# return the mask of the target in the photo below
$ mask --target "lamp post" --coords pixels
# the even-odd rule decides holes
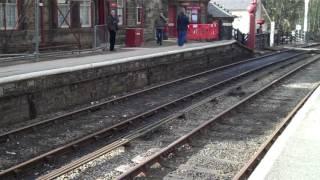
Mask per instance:
[[[308,25],[308,16],[309,4],[309,0],[305,0],[305,7],[304,22],[304,40],[307,41],[307,37]]]
[[[257,4],[257,0],[253,0],[251,4],[249,5],[248,10],[250,18],[250,26],[248,38],[248,47],[252,49],[256,48],[255,47],[256,30],[256,26],[255,22],[256,23],[255,19],[256,13]]]

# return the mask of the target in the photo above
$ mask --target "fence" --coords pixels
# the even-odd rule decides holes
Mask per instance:
[[[259,33],[261,34],[257,34],[256,37],[256,49],[262,49],[266,48],[270,46],[270,33]]]
[[[93,48],[107,48],[109,43],[109,32],[106,24],[102,24],[104,25],[95,25],[94,28],[94,33]]]
[[[274,43],[276,45],[283,45],[295,43],[301,41],[303,41],[304,38],[303,35],[299,38],[295,36],[291,35],[293,34],[289,32],[277,32],[279,33],[275,34]]]
[[[241,43],[241,44],[246,45],[248,38],[248,34],[243,33],[238,29],[233,29],[232,31],[232,35],[234,39]]]

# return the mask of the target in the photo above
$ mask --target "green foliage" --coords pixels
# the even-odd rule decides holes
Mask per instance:
[[[272,19],[274,20],[276,24],[276,28],[282,31],[288,32],[294,30],[297,23],[298,24],[303,25],[304,9],[304,0],[262,0],[263,3],[265,7],[271,18]],[[315,1],[320,1],[318,0],[312,0]]]
[[[320,28],[320,0],[310,0],[309,18],[309,31],[313,33],[319,34]]]

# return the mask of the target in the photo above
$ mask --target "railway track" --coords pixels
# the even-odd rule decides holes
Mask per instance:
[[[182,83],[186,81],[194,79],[207,74],[222,71],[228,68],[234,67],[238,65],[257,60],[258,59],[271,57],[273,55],[282,55],[278,53],[267,55],[262,57],[251,59],[217,68],[210,70],[194,75],[183,78],[166,83],[129,94],[113,99],[87,107],[83,108],[67,113],[61,115],[28,125],[12,130],[5,132],[0,134],[0,142],[6,141],[6,140],[11,138],[15,135],[27,131],[35,131],[42,127],[42,128],[46,128],[48,125],[56,123],[60,121],[68,119],[72,119],[73,117],[87,112],[96,111],[102,108],[121,103],[121,102],[125,101],[129,98],[135,97],[145,93],[165,87],[172,86],[176,85],[178,83]],[[286,57],[290,51],[281,52],[286,53],[279,58],[289,59],[298,55],[301,55],[305,53],[298,53],[290,57]]]
[[[142,134],[142,130],[131,136],[129,136],[125,137],[123,141],[120,141],[114,144],[110,144],[110,145],[103,148],[76,161],[63,167],[60,169],[40,178],[41,179],[52,179],[58,177],[71,171],[77,168],[81,169],[80,166],[90,162],[102,156],[108,152],[117,148],[125,145],[134,139],[147,133],[148,132],[152,131],[156,128],[158,128],[168,122],[168,120],[172,120],[176,118],[180,117],[185,114],[192,109],[197,107],[206,102],[210,101],[216,97],[211,97],[209,98],[204,100],[204,101],[194,105],[193,106],[188,108],[184,111],[182,111],[178,113],[171,117],[160,124],[156,124],[152,126],[146,128]],[[117,159],[112,162],[108,162],[108,164],[115,164],[122,160]],[[133,142],[129,143],[132,144],[153,144],[149,142],[147,143]],[[181,124],[174,124],[176,125],[172,125],[172,127],[180,127]],[[105,178],[104,176],[103,179],[113,179],[113,177]],[[94,178],[90,176],[96,173],[92,173],[91,175],[87,177],[87,178]],[[104,167],[103,170],[105,172],[108,170]],[[69,175],[67,178],[70,179]],[[266,75],[261,75],[262,77]],[[251,81],[255,79],[256,78],[252,79],[251,80]],[[82,178],[86,178],[86,177],[80,177]],[[166,129],[170,129],[168,128],[163,128]],[[80,170],[76,170],[74,171],[78,171]]]
[[[264,142],[258,150],[252,157],[234,177],[233,180],[237,180],[248,179],[255,168],[256,168],[260,161],[268,151],[276,140],[281,134],[289,124],[296,114],[300,109],[307,101],[315,91],[316,89],[320,87],[320,86],[319,82],[315,87],[315,88],[310,91],[293,109],[286,117],[276,129],[273,133],[268,139],[268,140]]]
[[[293,115],[319,85],[319,80],[314,80],[314,84],[302,90],[297,88],[289,88],[290,80],[284,81],[315,61],[312,61],[298,67],[265,86],[218,115],[202,124],[167,146],[163,148],[121,175],[116,179],[132,179],[146,176],[150,178],[179,179],[189,178],[198,179],[238,179],[245,179],[250,173],[272,141],[278,136]],[[236,175],[236,174],[247,160],[250,162]],[[258,153],[250,160],[247,158],[252,156],[257,149],[259,149]],[[315,72],[307,74],[315,77],[319,75]],[[234,143],[235,145],[228,146],[228,141]],[[207,152],[209,147],[211,152]],[[319,56],[315,60],[319,60]],[[263,144],[260,149],[258,148]]]
[[[25,136],[24,133],[30,130],[37,132],[39,127],[46,127],[48,124],[53,125],[58,122],[67,118],[73,117],[73,119],[80,118],[76,115],[83,115],[83,112],[96,112],[106,107],[110,108],[110,105],[122,105],[133,97],[144,93],[147,94],[160,88],[164,87],[167,89],[175,86],[179,83],[184,83],[189,84],[191,80],[193,85],[199,86],[199,84],[204,84],[204,86],[195,88],[187,89],[186,86],[181,86],[180,91],[186,91],[186,94],[180,94],[180,97],[170,102],[158,101],[163,103],[152,106],[146,113],[144,108],[140,114],[136,112],[132,117],[126,118],[119,123],[115,123],[110,127],[78,139],[77,140],[37,156],[1,171],[0,172],[0,177],[13,173],[17,175],[19,171],[37,162],[50,159],[54,156],[60,153],[65,153],[66,151],[79,150],[81,146],[90,143],[95,142],[100,139],[104,139],[120,132],[120,136],[109,138],[109,144],[116,139],[120,139],[124,137],[127,132],[137,132],[145,130],[149,126],[154,126],[157,121],[147,120],[149,118],[160,112],[166,117],[173,113],[167,113],[168,109],[172,109],[182,102],[187,102],[200,96],[205,97],[206,93],[211,91],[216,88],[230,82],[258,71],[262,69],[278,63],[283,63],[288,61],[305,55],[304,53],[294,52],[283,52],[274,56],[266,56],[264,60],[264,64],[256,59],[243,62],[205,72],[200,74],[168,83],[135,93],[88,108],[86,108],[52,119],[39,123],[33,124],[36,126],[29,126],[12,131],[3,135],[1,139],[5,139],[4,144],[8,143],[17,144],[14,140],[19,136]],[[217,80],[213,82],[203,81],[208,74]],[[237,75],[233,75],[232,72],[237,71]],[[125,105],[122,110],[128,108]],[[30,134],[34,137],[34,132]],[[188,103],[184,104],[187,108]],[[220,77],[216,75],[220,73]],[[193,81],[199,82],[195,84]],[[140,136],[138,132],[136,136]],[[228,73],[231,73],[228,78]],[[198,80],[202,78],[201,82]],[[215,76],[211,75],[215,73]],[[3,148],[7,150],[9,148]]]

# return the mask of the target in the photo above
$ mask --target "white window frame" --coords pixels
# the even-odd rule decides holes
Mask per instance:
[[[81,27],[91,27],[92,24],[91,19],[91,2],[87,0],[83,0],[85,1],[80,2],[80,19]],[[88,16],[87,19],[88,17],[88,22],[87,24],[83,24],[82,19],[81,21],[82,17],[81,19],[82,15],[82,12],[83,8],[81,7],[86,7],[88,12],[87,11]],[[86,3],[88,4],[83,4]]]
[[[4,30],[4,29],[8,30],[12,30],[17,29],[18,11],[17,4],[17,0],[5,0],[5,2],[4,3],[0,3],[0,7],[2,10],[0,12],[2,15],[0,17],[1,18],[0,22],[1,22],[0,26],[0,30]],[[9,13],[8,9],[12,9],[8,7],[10,6],[14,6],[14,17],[13,24],[11,27],[8,23],[8,19]],[[3,5],[4,4],[5,11],[5,15],[4,12]],[[6,21],[3,21],[4,18],[6,18]],[[15,2],[12,2],[13,1]],[[4,24],[5,23],[7,24]]]
[[[136,23],[137,25],[141,25],[143,20],[143,10],[142,6],[138,5],[136,8]],[[140,12],[141,14],[138,13]],[[140,8],[140,11],[139,10]]]
[[[117,0],[117,16],[119,21],[118,25],[122,26],[123,24],[124,26],[124,0]]]
[[[58,27],[61,28],[69,28],[70,25],[71,27],[71,14],[70,9],[71,3],[70,5],[70,0],[66,1],[67,0],[57,0],[57,6],[58,10],[57,8],[58,14],[57,12],[58,20]],[[63,6],[67,7],[67,10],[64,12],[61,10],[61,6]],[[65,16],[64,18],[65,14],[61,15],[60,10],[62,13],[68,13],[66,19]],[[60,15],[61,17],[61,22],[60,19]],[[63,24],[62,22],[63,20]],[[66,2],[68,3],[65,3]]]

